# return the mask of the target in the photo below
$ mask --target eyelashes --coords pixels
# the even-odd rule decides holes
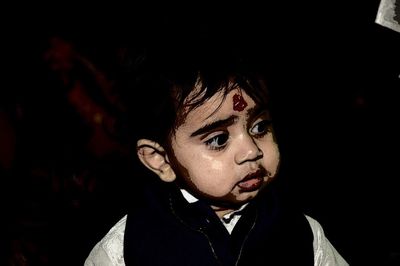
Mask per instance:
[[[225,133],[219,134],[210,138],[204,142],[209,149],[214,150],[222,150],[226,145],[229,138],[229,134],[227,132]]]
[[[271,128],[272,124],[270,120],[261,120],[261,121],[257,123],[251,128],[250,132],[253,136],[258,138],[261,137],[262,137],[268,133],[271,132]]]
[[[217,134],[210,133],[213,135],[204,142],[208,149],[216,151],[219,151],[223,149],[227,146],[229,138],[229,131],[227,130],[220,130],[222,131],[213,132]],[[270,132],[271,132],[271,126],[272,124],[270,120],[269,120],[264,119],[257,122],[250,128],[249,133],[251,136],[258,139],[263,137]]]

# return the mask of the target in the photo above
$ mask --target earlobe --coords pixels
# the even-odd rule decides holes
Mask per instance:
[[[164,149],[161,145],[154,141],[146,139],[140,139],[137,143],[137,153],[138,157],[143,164],[145,166],[160,177],[161,180],[165,182],[172,182],[176,179],[176,175],[169,162],[168,157]]]

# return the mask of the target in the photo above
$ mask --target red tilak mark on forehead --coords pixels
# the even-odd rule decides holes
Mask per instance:
[[[233,97],[233,110],[236,111],[243,111],[247,105],[247,103],[244,99],[242,95],[238,94],[234,94]]]

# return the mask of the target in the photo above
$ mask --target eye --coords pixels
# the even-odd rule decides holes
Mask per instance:
[[[214,136],[209,139],[205,141],[206,146],[212,150],[220,150],[224,148],[228,140],[229,135],[225,133],[221,134],[219,134],[215,136]]]
[[[261,137],[265,135],[269,132],[270,132],[271,121],[267,120],[262,120],[258,122],[251,128],[250,132],[253,134],[253,135]]]

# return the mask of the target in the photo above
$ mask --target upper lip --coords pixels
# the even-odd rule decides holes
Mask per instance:
[[[258,178],[264,176],[265,171],[263,169],[259,169],[256,171],[248,174],[241,180],[239,181],[242,182],[255,178]]]

